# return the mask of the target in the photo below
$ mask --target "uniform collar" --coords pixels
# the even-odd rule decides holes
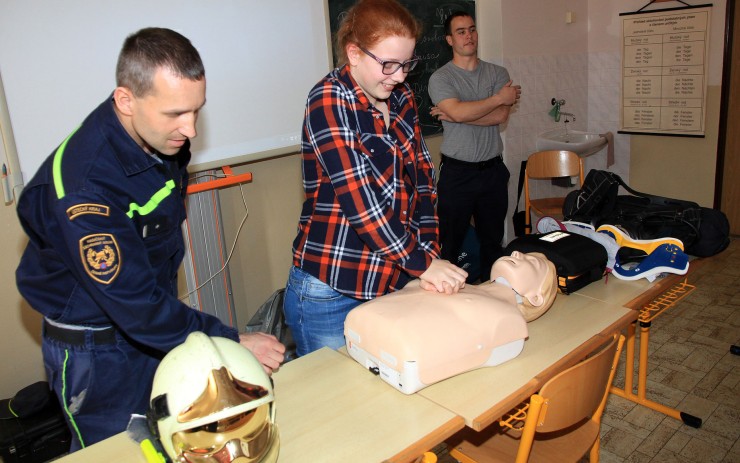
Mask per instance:
[[[122,168],[126,175],[132,175],[136,174],[160,164],[154,156],[150,155],[140,147],[126,131],[115,112],[112,94],[109,98],[101,104],[99,108],[103,129],[102,131],[108,143],[112,146],[114,155],[118,160]],[[190,155],[190,142],[188,140],[176,156],[168,157],[173,159],[177,158],[189,161]]]

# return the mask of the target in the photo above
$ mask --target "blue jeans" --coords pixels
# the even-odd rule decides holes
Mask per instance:
[[[296,267],[291,267],[285,293],[284,308],[286,322],[291,329],[296,344],[298,357],[327,346],[333,349],[337,349],[345,345],[344,330],[344,322],[348,312],[364,301],[351,298],[343,295],[333,289],[325,283]]]

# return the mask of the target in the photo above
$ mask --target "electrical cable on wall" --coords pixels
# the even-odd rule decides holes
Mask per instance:
[[[190,297],[209,283],[226,269],[232,257],[242,229],[249,215],[249,209],[245,198],[242,184],[239,184],[239,188],[243,204],[245,208],[245,214],[240,223],[237,229],[235,237],[224,264],[219,270],[210,276],[202,283],[193,289],[178,297],[181,301],[186,302]]]

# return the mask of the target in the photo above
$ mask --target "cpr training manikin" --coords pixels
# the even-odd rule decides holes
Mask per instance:
[[[346,348],[351,357],[403,393],[410,394],[439,381],[476,368],[498,365],[520,355],[528,334],[527,323],[543,314],[551,307],[557,292],[555,267],[543,254],[514,252],[509,256],[500,257],[492,266],[491,281],[478,285],[467,285],[457,293],[451,295],[424,290],[414,281],[401,290],[379,297],[357,307],[348,314],[345,323]]]

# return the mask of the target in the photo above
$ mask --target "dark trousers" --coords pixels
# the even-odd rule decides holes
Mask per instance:
[[[113,338],[98,342],[94,339],[93,332],[89,330],[79,332],[82,339],[78,342],[67,342],[52,338],[46,328],[42,343],[42,349],[47,377],[64,410],[66,420],[72,434],[71,451],[75,451],[124,431],[132,413],[142,414],[147,412],[154,373],[160,360],[142,352],[130,344],[117,332]]]
[[[440,222],[440,238],[442,258],[455,263],[472,217],[480,244],[480,281],[490,280],[490,271],[494,261],[503,255],[502,244],[508,201],[508,191],[507,186],[510,175],[509,171],[500,158],[484,163],[463,163],[443,156],[438,183],[438,214]]]

